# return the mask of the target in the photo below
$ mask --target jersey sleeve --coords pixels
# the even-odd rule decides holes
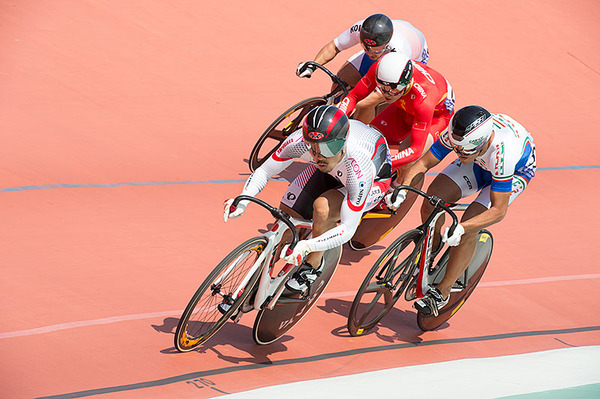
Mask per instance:
[[[372,65],[367,73],[357,84],[341,102],[339,107],[346,115],[350,115],[354,109],[357,103],[368,96],[376,87],[375,72],[377,63]]]
[[[308,148],[303,139],[301,130],[299,129],[291,134],[265,162],[250,175],[245,184],[242,193],[244,195],[256,196],[265,186],[270,178],[284,170],[292,163],[294,159],[299,158],[307,152]]]
[[[444,159],[452,150],[450,143],[449,144],[448,130],[445,130],[440,136],[433,144],[430,149],[431,153],[440,161]]]
[[[360,42],[360,31],[363,20],[361,20],[352,25],[350,28],[341,33],[338,37],[334,39],[334,43],[337,49],[341,51],[345,50],[352,47]]]

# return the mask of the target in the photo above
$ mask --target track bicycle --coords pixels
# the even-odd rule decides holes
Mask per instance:
[[[379,323],[382,318],[392,309],[399,298],[404,295],[405,300],[410,301],[423,297],[429,289],[437,284],[443,279],[448,261],[450,248],[444,249],[444,243],[440,242],[440,246],[434,251],[432,247],[434,228],[437,220],[446,212],[452,219],[450,236],[459,222],[455,212],[467,210],[468,204],[451,204],[409,186],[398,186],[394,192],[394,200],[399,190],[410,190],[424,197],[435,208],[423,224],[401,235],[385,250],[367,274],[355,297],[348,318],[347,328],[352,336],[364,335]],[[478,284],[489,262],[493,247],[493,237],[489,231],[482,229],[478,234],[475,254],[465,271],[453,286],[448,304],[442,308],[437,316],[429,315],[417,312],[417,325],[424,331],[434,330],[451,318],[462,306]]]
[[[294,105],[281,114],[264,132],[258,139],[251,152],[249,158],[249,166],[251,173],[274,153],[281,143],[293,132],[299,128],[306,114],[315,107],[326,104],[330,105],[340,100],[348,94],[349,87],[347,83],[320,64],[311,61],[306,63],[324,71],[331,79],[334,84],[333,90],[329,93],[319,97],[310,97]]]
[[[327,286],[336,269],[341,257],[342,246],[325,251],[320,275],[312,284],[307,294],[292,293],[284,286],[298,268],[279,260],[279,255],[287,240],[283,235],[291,230],[292,236],[288,251],[289,255],[301,237],[308,238],[312,229],[312,221],[295,218],[255,197],[241,195],[236,197],[232,205],[234,208],[242,200],[253,202],[267,209],[276,220],[271,228],[264,234],[250,239],[238,246],[219,263],[199,287],[189,302],[178,323],[174,341],[176,349],[181,352],[190,351],[204,343],[221,329],[230,319],[237,323],[244,314],[256,309],[258,311],[253,328],[253,340],[260,345],[266,345],[276,341],[298,323],[311,308]]]

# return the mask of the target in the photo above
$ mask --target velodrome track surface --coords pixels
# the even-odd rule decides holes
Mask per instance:
[[[600,74],[600,7],[596,1],[548,1],[326,2],[307,4],[260,1],[211,4],[195,1],[141,1],[50,0],[0,3],[0,119],[3,125],[0,152],[1,259],[0,314],[0,396],[8,398],[57,397],[206,398],[284,383],[464,359],[486,358],[600,344],[600,306],[596,209],[600,177],[596,121]],[[293,75],[298,62],[312,58],[319,48],[352,23],[376,11],[410,21],[425,33],[431,52],[430,65],[444,74],[455,88],[458,107],[473,103],[513,116],[532,132],[538,151],[538,173],[522,197],[517,200],[502,223],[492,227],[496,247],[486,276],[465,307],[438,332],[421,333],[409,304],[401,302],[373,334],[350,339],[344,325],[353,296],[368,269],[392,236],[367,253],[344,252],[342,264],[318,305],[289,334],[273,345],[258,348],[251,339],[253,313],[226,327],[198,351],[180,355],[173,348],[173,332],[182,309],[205,276],[227,252],[271,221],[264,211],[251,207],[241,219],[222,223],[222,201],[237,194],[249,172],[245,160],[257,136],[285,108],[303,98],[322,93],[330,85],[323,76],[300,80]],[[271,182],[260,197],[275,205],[287,185],[283,180]],[[414,227],[417,214],[410,214],[397,231]],[[352,52],[345,52],[331,64],[335,70]]]

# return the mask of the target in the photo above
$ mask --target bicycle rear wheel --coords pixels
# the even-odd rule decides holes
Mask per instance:
[[[430,331],[436,329],[451,318],[462,306],[472,293],[484,274],[492,254],[493,246],[493,238],[490,232],[486,230],[481,230],[478,235],[476,251],[474,256],[464,274],[459,279],[454,287],[461,287],[460,291],[451,293],[449,303],[440,310],[437,317],[430,315],[424,315],[418,311],[417,318],[417,323],[420,329],[424,331]],[[433,283],[438,283],[443,277],[447,264],[448,257],[444,256],[445,263],[439,265],[436,269],[437,274],[433,279]]]
[[[238,309],[250,293],[260,276],[261,268],[255,271],[241,294],[234,298],[235,292],[248,274],[267,244],[267,240],[263,237],[255,237],[245,242],[236,248],[220,262],[200,286],[186,307],[178,323],[174,341],[176,349],[181,352],[190,351],[206,341],[217,332]],[[220,303],[227,303],[232,306],[223,315],[217,307]]]
[[[364,280],[355,297],[349,314],[347,326],[350,334],[354,336],[364,335],[370,330],[390,311],[409,283],[418,265],[418,257],[420,248],[419,241],[423,234],[421,230],[414,229],[405,233],[397,239],[389,246],[375,263]]]
[[[279,116],[265,131],[260,137],[251,151],[249,159],[249,166],[251,173],[274,153],[279,146],[290,134],[298,129],[305,115],[312,109],[320,105],[326,104],[327,100],[322,97],[313,97],[304,100],[291,107]]]
[[[301,299],[298,294],[293,294],[293,297],[280,297],[274,307],[270,310],[266,308],[260,310],[256,318],[253,330],[253,338],[256,343],[260,345],[266,345],[275,342],[297,324],[316,303],[321,294],[324,292],[338,265],[341,258],[342,246],[325,251],[323,258],[322,274],[314,281],[310,290],[309,298],[305,299]]]

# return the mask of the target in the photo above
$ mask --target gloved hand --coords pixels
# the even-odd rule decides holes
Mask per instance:
[[[310,78],[312,74],[315,70],[315,67],[311,65],[307,65],[307,63],[305,62],[301,62],[298,66],[296,73],[297,76],[303,78]]]
[[[234,198],[231,198],[224,202],[224,222],[226,222],[229,218],[233,219],[238,217],[242,215],[249,201],[240,201],[237,206],[232,211],[231,208]]]
[[[297,244],[291,254],[287,254],[289,250],[289,244],[286,244],[281,252],[281,258],[286,262],[297,266],[301,265],[304,258],[312,251],[309,246],[306,240],[300,240]]]
[[[447,227],[442,237],[442,241],[446,243],[450,246],[455,246],[459,245],[461,238],[465,231],[462,225],[458,224],[455,229],[453,233],[449,238],[448,236],[450,227]]]
[[[404,190],[399,190],[399,191],[396,198],[392,203],[392,198],[394,190],[394,187],[390,186],[388,190],[388,192],[385,197],[385,202],[389,209],[393,211],[397,210],[402,203],[406,199],[407,191],[403,189]]]

